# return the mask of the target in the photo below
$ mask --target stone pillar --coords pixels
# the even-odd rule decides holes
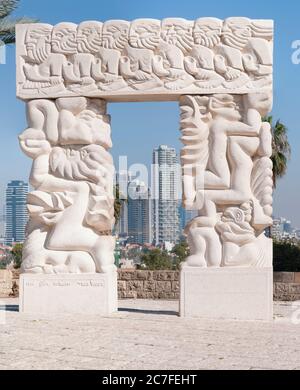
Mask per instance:
[[[27,228],[27,238],[24,244],[21,283],[21,310],[28,312],[84,311],[94,313],[107,313],[117,309],[117,294],[116,289],[117,277],[114,262],[115,239],[112,235],[114,220],[114,204],[113,185],[114,169],[112,156],[107,152],[112,145],[110,123],[110,118],[106,113],[106,102],[102,99],[78,97],[51,99],[38,99],[27,102],[28,127],[19,137],[20,145],[24,153],[33,160],[30,183],[34,189],[28,196],[28,207],[30,219]]]
[[[182,316],[195,316],[215,318],[262,319],[272,319],[272,240],[265,235],[265,231],[272,223],[272,163],[270,157],[272,153],[272,137],[269,123],[261,120],[271,108],[272,94],[267,92],[259,94],[234,95],[226,94],[216,94],[204,96],[182,96],[180,100],[182,141],[184,145],[180,155],[183,169],[183,202],[186,208],[198,210],[198,216],[189,222],[185,230],[190,249],[190,255],[183,264],[181,272],[181,301],[180,312]]]

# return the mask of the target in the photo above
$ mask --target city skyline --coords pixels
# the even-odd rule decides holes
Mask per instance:
[[[158,183],[162,177],[170,174],[166,170],[167,163],[171,164],[177,162],[177,156],[176,152],[173,148],[166,145],[161,145],[153,150],[153,162],[158,164],[163,162],[166,166],[159,165],[159,179],[155,178],[155,173],[150,187],[146,186],[145,183],[139,180],[129,171],[116,172],[116,182],[124,191],[127,200],[122,203],[121,213],[119,220],[116,224],[116,235],[123,239],[128,243],[143,245],[146,244],[165,245],[169,243],[174,245],[176,241],[172,242],[164,238],[159,240],[159,236],[163,236],[162,232],[157,232],[157,237],[155,240],[155,230],[158,230],[157,226],[163,226],[169,236],[171,230],[168,221],[163,221],[164,214],[160,208],[155,207],[155,201],[159,206],[161,196],[152,198],[155,193],[155,188],[158,186],[160,193],[167,188]],[[0,235],[1,240],[0,244],[10,245],[14,243],[23,242],[25,237],[25,229],[28,217],[26,207],[26,199],[29,187],[29,183],[18,180],[11,180],[6,187],[6,206],[0,216],[0,220],[2,231]],[[271,235],[274,240],[281,240],[300,239],[300,231],[299,227],[294,225],[293,222],[284,216],[279,216],[273,215],[273,225],[271,228]],[[178,239],[182,237],[186,224],[198,214],[196,210],[186,210],[181,203],[175,203],[176,213],[178,217]],[[166,197],[170,197],[170,185],[169,181],[170,177],[167,177],[167,185],[168,193]],[[163,208],[167,209],[163,203]],[[176,231],[176,222],[174,228]],[[155,227],[155,220],[157,224]]]

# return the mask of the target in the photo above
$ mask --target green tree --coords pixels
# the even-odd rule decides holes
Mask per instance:
[[[149,251],[141,256],[141,264],[145,266],[146,269],[151,270],[168,270],[173,269],[173,263],[172,258],[167,252],[157,248],[154,249]]]
[[[15,28],[16,24],[29,23],[33,23],[38,20],[26,17],[13,18],[11,15],[17,8],[19,4],[20,0],[0,0],[0,44],[11,44],[15,43]]]
[[[299,244],[297,245],[291,243],[274,241],[273,246],[273,261],[274,271],[279,272],[300,272],[300,249]]]
[[[23,244],[22,243],[18,243],[16,244],[15,244],[11,252],[14,260],[14,267],[18,269],[19,268],[21,267],[22,257]]]
[[[121,195],[122,195],[119,188],[119,184],[116,184],[115,187],[115,194],[114,209],[115,225],[119,221],[121,214],[123,206],[126,201]]]
[[[188,243],[185,241],[181,241],[180,243],[176,244],[172,250],[172,254],[174,254],[174,268],[177,269],[179,268],[181,262],[183,262],[189,254],[189,250]]]
[[[288,161],[290,157],[291,153],[291,148],[288,139],[288,130],[286,126],[278,120],[277,120],[275,124],[273,123],[273,119],[272,115],[267,117],[262,120],[269,122],[271,126],[272,138],[272,157],[271,157],[273,164],[273,178],[274,188],[276,188],[277,180],[285,175],[287,169]]]

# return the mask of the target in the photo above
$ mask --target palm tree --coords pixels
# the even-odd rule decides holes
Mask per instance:
[[[0,46],[4,44],[11,44],[15,43],[15,25],[21,23],[33,23],[37,21],[37,20],[25,17],[14,18],[10,16],[17,8],[19,4],[19,0],[0,0]]]
[[[271,126],[272,138],[272,154],[271,158],[273,163],[273,178],[274,188],[276,188],[277,180],[278,179],[284,176],[287,170],[287,165],[290,158],[291,152],[291,148],[289,143],[287,134],[288,130],[286,126],[278,120],[277,120],[275,124],[273,123],[273,119],[272,115],[267,117],[262,120],[269,122]]]
[[[114,210],[115,223],[116,225],[119,220],[121,215],[122,209],[122,203],[123,205],[122,199],[120,199],[121,196],[119,188],[119,184],[116,184],[115,187],[115,193]]]

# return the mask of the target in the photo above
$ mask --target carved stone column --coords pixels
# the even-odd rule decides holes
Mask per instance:
[[[60,302],[58,286],[62,283],[62,289],[68,287],[75,296],[65,302],[66,310],[77,309],[85,304],[85,311],[110,311],[116,308],[116,272],[114,264],[114,255],[115,239],[112,235],[114,220],[114,200],[113,187],[114,167],[112,158],[108,150],[112,147],[110,122],[110,118],[106,113],[106,102],[101,99],[79,97],[31,100],[27,104],[28,127],[19,137],[20,145],[24,153],[33,160],[30,183],[34,189],[28,196],[29,222],[27,228],[27,238],[24,244],[22,266],[23,276],[21,289],[26,291],[27,297],[31,294],[39,294],[40,304],[27,306],[28,299],[20,306],[26,310],[40,309],[44,299],[50,300],[53,294],[52,302]],[[101,294],[105,304],[103,308],[91,307],[96,292]],[[114,291],[115,296],[109,296],[112,301],[108,302],[106,288]]]
[[[271,107],[272,97],[270,93],[237,96],[228,94],[201,96],[183,95],[180,100],[182,141],[184,146],[181,152],[181,159],[183,170],[183,201],[186,208],[198,210],[198,216],[189,222],[185,230],[191,253],[182,266],[182,289],[185,293],[181,308],[184,315],[205,315],[214,311],[219,316],[225,315],[250,318],[256,315],[258,319],[269,318],[272,312],[270,306],[272,299],[272,240],[265,235],[265,229],[272,224],[272,190],[273,184],[271,154],[272,137],[269,122],[262,122],[261,118],[267,114]],[[234,302],[228,298],[235,290]],[[223,266],[228,270],[222,273]],[[222,283],[217,282],[222,276]],[[212,286],[207,286],[209,279]],[[256,288],[259,294],[255,293]]]

